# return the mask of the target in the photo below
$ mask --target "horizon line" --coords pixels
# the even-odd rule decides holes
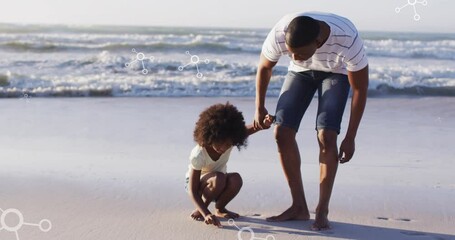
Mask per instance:
[[[143,28],[147,27],[158,28],[185,28],[192,29],[190,28],[209,29],[215,29],[252,30],[269,30],[273,27],[259,27],[237,26],[238,27],[230,26],[196,26],[174,25],[161,25],[129,24],[103,24],[99,23],[89,24],[85,23],[81,24],[69,23],[29,23],[7,22],[0,22],[0,25],[28,26],[48,26],[71,27],[89,28],[94,27],[132,27]],[[358,29],[359,32],[373,32],[396,33],[404,32],[407,33],[432,34],[455,34],[455,32],[447,31],[448,32],[438,31],[426,31],[404,30],[388,30],[366,29]]]

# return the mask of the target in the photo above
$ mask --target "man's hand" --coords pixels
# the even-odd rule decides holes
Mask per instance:
[[[270,128],[270,127],[274,122],[275,121],[275,117],[272,115],[268,114],[265,116],[265,120],[264,118],[263,123],[266,129]]]
[[[256,109],[254,121],[253,125],[255,130],[261,130],[267,128],[265,124],[264,125],[264,120],[266,116],[268,113],[267,109],[265,107],[261,107],[257,109]]]
[[[212,214],[209,214],[205,216],[204,221],[207,225],[213,224],[214,225],[218,227],[222,227],[222,226],[218,218]]]
[[[340,146],[339,154],[338,159],[340,163],[345,163],[350,161],[353,156],[355,149],[355,142],[354,138],[345,138],[342,142]]]

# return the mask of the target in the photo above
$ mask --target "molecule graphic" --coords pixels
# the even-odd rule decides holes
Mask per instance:
[[[416,10],[416,6],[414,6],[418,3],[424,6],[428,5],[426,0],[407,0],[407,4],[401,7],[397,7],[395,8],[395,12],[398,13],[404,8],[408,6],[412,6],[414,10],[414,19],[415,21],[419,21],[420,20],[420,16],[417,12]]]
[[[194,64],[196,66],[197,72],[196,77],[198,78],[202,78],[203,76],[203,74],[199,71],[198,64],[200,60],[200,58],[196,55],[191,55],[189,51],[186,51],[186,54],[190,55],[190,62],[188,64],[181,66],[178,67],[179,72],[180,71],[184,71],[182,70],[187,66],[191,64]],[[209,62],[209,59],[205,59],[204,62],[206,64],[210,63]]]
[[[255,240],[253,239],[262,240],[275,240],[275,237],[272,235],[268,235],[266,236],[268,237],[264,238],[255,237],[254,232],[251,227],[244,227],[240,228],[236,225],[234,220],[233,219],[229,219],[228,222],[229,225],[234,226],[239,230],[237,236],[238,236],[238,240],[243,240],[242,236],[241,235],[243,231],[248,231],[251,235],[252,236],[248,239],[251,240]]]
[[[19,210],[11,208],[4,210],[0,209],[1,213],[0,220],[0,231],[4,229],[9,232],[15,232],[16,238],[18,240],[19,240],[19,236],[17,231],[24,225],[35,226],[36,226],[43,232],[49,232],[52,227],[52,226],[51,222],[47,219],[43,219],[37,224],[24,222],[24,219],[22,214]],[[5,220],[8,215],[16,215],[16,218],[18,218],[18,222],[16,225],[12,226],[8,226]],[[47,228],[44,227],[45,224],[47,224]]]
[[[143,52],[137,52],[136,49],[133,48],[132,51],[134,53],[136,53],[136,59],[128,63],[125,63],[125,67],[127,67],[131,66],[131,64],[135,62],[140,61],[142,65],[142,72],[144,75],[148,73],[148,71],[145,67],[144,60],[150,60],[152,63],[154,59],[154,56],[151,56],[147,58],[146,57]]]
[[[28,103],[31,98],[31,96],[29,94],[25,93],[23,93],[21,99],[26,101]]]

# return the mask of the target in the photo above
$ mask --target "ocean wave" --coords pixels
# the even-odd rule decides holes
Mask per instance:
[[[385,84],[379,84],[376,88],[368,90],[368,97],[378,97],[395,96],[399,95],[404,96],[444,96],[455,97],[455,87],[435,87],[417,86],[398,88]]]
[[[409,40],[405,41],[401,41],[397,40],[388,39],[386,40],[366,40],[364,41],[367,54],[370,56],[391,57],[399,58],[436,59],[451,60],[455,60],[455,40],[424,41]]]
[[[125,42],[121,43],[114,43],[106,42],[108,43],[88,44],[66,43],[53,43],[45,42],[43,43],[35,42],[17,41],[15,42],[8,42],[0,43],[0,48],[12,51],[21,52],[41,52],[74,51],[78,50],[81,51],[98,51],[102,50],[119,51],[129,51],[134,48],[151,52],[162,51],[175,52],[184,51],[190,49],[200,52],[206,53],[209,52],[214,52],[218,54],[223,53],[234,53],[249,52],[259,54],[261,49],[258,47],[245,45],[241,44],[225,43],[187,42],[189,43],[166,43],[162,42],[152,43],[129,43]]]
[[[54,52],[77,51],[81,52],[88,51],[129,51],[134,48],[149,52],[178,52],[185,51],[189,49],[203,53],[226,54],[259,54],[261,50],[262,44],[256,41],[247,41],[243,42],[239,39],[235,40],[223,40],[207,39],[204,37],[200,36],[190,39],[169,41],[165,40],[141,41],[114,40],[110,41],[77,42],[65,41],[59,42],[30,40],[0,41],[0,48],[8,51],[21,53],[26,52],[51,53]],[[429,41],[425,42],[421,41],[407,41],[385,40],[376,41],[366,40],[365,46],[368,56],[379,57],[387,57],[417,59],[432,59],[455,60],[455,40]]]
[[[123,78],[107,79],[104,81],[99,81],[99,76],[92,76],[85,79],[78,79],[54,81],[39,79],[34,79],[42,82],[37,86],[13,86],[16,84],[0,85],[0,98],[12,98],[37,97],[177,97],[200,96],[208,97],[225,96],[233,96],[237,97],[254,96],[254,80],[251,78],[239,78],[234,81],[224,81],[220,79],[199,79],[188,76],[184,78],[178,77],[174,77],[174,79],[162,80],[151,78],[134,77],[127,79]],[[273,96],[278,95],[281,85],[281,80],[273,80],[270,85],[268,95]],[[12,78],[10,82],[16,82]]]
[[[40,26],[36,28],[28,26],[7,26],[0,24],[0,97],[20,97],[25,93],[38,97],[52,97],[57,96],[80,97],[104,96],[108,97],[133,96],[255,96],[255,78],[259,53],[268,30],[256,30],[201,28],[112,27],[112,29],[100,26]],[[382,34],[362,34],[370,63],[370,80],[369,91],[374,95],[415,94],[454,96],[455,76],[455,35],[423,34]],[[278,96],[282,84],[287,71],[288,58],[283,58],[274,69],[273,77],[268,92],[269,96]],[[197,54],[201,60],[196,67],[191,54]],[[144,61],[138,61],[139,52],[144,54]]]
[[[234,53],[259,54],[268,31],[251,30],[219,29],[175,28],[161,28],[133,27],[129,29],[123,27],[113,28],[116,30],[103,30],[103,27],[60,27],[56,29],[46,26],[40,31],[33,31],[25,33],[15,33],[8,31],[0,33],[0,50],[22,53],[29,52],[47,53],[73,51],[83,52],[88,51],[128,51],[134,48],[152,52],[176,52],[191,49],[200,52],[217,54]],[[363,34],[366,51],[369,56],[416,59],[434,59],[455,60],[455,34],[395,34],[391,33],[371,34]],[[129,31],[134,28],[138,31]]]
[[[257,69],[256,57],[246,60],[244,55],[240,55],[241,61],[237,59],[228,60],[218,57],[205,61],[200,62],[197,67],[189,61],[189,56],[180,53],[181,58],[177,60],[174,56],[162,59],[157,56],[152,60],[139,61],[130,52],[126,55],[108,51],[102,51],[96,54],[83,53],[80,57],[76,57],[72,54],[64,54],[58,58],[40,61],[35,58],[25,59],[19,57],[0,68],[0,91],[3,97],[17,97],[24,92],[44,97],[61,96],[169,96],[255,96],[255,77]],[[392,94],[417,92],[423,94],[433,94],[450,95],[455,84],[455,74],[452,61],[442,60],[435,61],[431,60],[422,61],[417,64],[413,59],[404,61],[393,59],[376,59],[370,63],[370,81],[369,88],[371,92],[381,94]],[[286,65],[278,64],[274,69],[272,82],[269,94],[275,96],[279,94],[287,69]],[[198,74],[204,77],[199,79]]]
[[[143,74],[140,69],[132,69],[120,68],[98,74],[84,74],[50,75],[42,76],[14,73],[0,74],[0,97],[22,97],[26,94],[33,97],[94,97],[98,96],[109,97],[149,97],[158,96],[162,97],[211,96],[251,97],[255,96],[255,73],[256,69],[248,65],[235,67],[219,64],[219,69],[214,71],[207,68],[199,69],[203,75],[202,79],[196,76],[196,69],[189,69],[185,71],[179,71],[175,68],[161,69],[150,69],[148,74]],[[451,78],[438,78],[436,71],[431,78],[425,75],[421,76],[419,81],[413,81],[417,76],[393,76],[400,73],[384,72],[373,68],[370,78],[369,92],[371,96],[415,95],[426,96],[455,96],[455,76]],[[287,71],[285,67],[281,67],[275,72],[269,85],[268,96],[278,96]],[[444,72],[440,72],[440,76],[444,76]],[[239,72],[239,68],[244,69]]]
[[[179,36],[198,35],[198,34],[210,36],[211,35],[221,35],[245,38],[256,38],[254,37],[264,38],[271,29],[263,29],[255,28],[247,29],[225,28],[183,27],[170,27],[148,26],[125,26],[91,25],[45,25],[37,24],[10,24],[0,23],[0,33],[12,35],[34,35],[38,34],[55,35],[68,35],[72,34],[77,35],[88,35],[92,36],[99,35],[108,36],[106,35],[127,36],[140,36],[169,35]]]
[[[450,67],[450,64],[446,65],[439,63],[439,65],[433,64],[429,65],[425,65],[426,63],[411,65],[407,65],[406,63],[402,63],[402,65],[387,63],[382,64],[384,65],[370,65],[370,88],[375,88],[381,84],[385,84],[394,88],[401,89],[418,86],[433,88],[444,87],[455,87],[455,73],[454,69]]]

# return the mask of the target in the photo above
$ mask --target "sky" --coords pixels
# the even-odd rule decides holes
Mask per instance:
[[[455,7],[455,0],[294,0],[162,0],[37,0],[0,0],[3,10],[0,16],[0,23],[39,24],[99,25],[115,25],[164,26],[226,27],[239,28],[270,28],[284,15],[289,13],[311,11],[331,12],[349,18],[356,25],[359,30],[384,31],[429,32],[455,33],[455,15],[453,11]],[[419,21],[414,20],[414,11],[413,6],[421,17]],[[410,3],[414,4],[403,8],[398,14],[395,9]],[[427,5],[422,5],[421,1],[426,1]]]

